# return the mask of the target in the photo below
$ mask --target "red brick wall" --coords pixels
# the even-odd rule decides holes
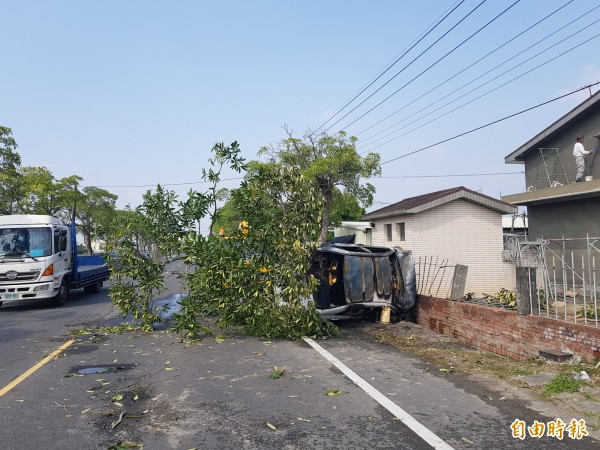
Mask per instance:
[[[469,345],[518,360],[539,356],[539,351],[554,350],[586,357],[590,362],[600,358],[600,328],[575,324],[536,316],[519,316],[516,312],[498,308],[429,297],[420,296],[417,305],[418,324],[440,334],[453,337]]]

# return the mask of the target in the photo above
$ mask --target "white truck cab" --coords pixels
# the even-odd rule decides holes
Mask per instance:
[[[108,271],[103,260],[93,262],[99,263],[92,267],[94,276],[82,282],[76,263],[77,256],[73,249],[75,240],[71,229],[55,217],[40,215],[9,215],[0,217],[0,305],[4,302],[31,299],[52,298],[55,304],[60,305],[65,303],[71,288],[91,286],[96,292],[102,285],[102,281],[108,277]]]

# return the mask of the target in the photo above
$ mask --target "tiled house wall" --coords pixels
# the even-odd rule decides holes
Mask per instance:
[[[399,246],[406,250],[412,250],[415,261],[419,258],[430,257],[449,258],[449,264],[461,264],[469,267],[465,292],[473,292],[479,295],[483,293],[492,294],[503,288],[513,290],[515,286],[515,267],[510,263],[502,261],[503,239],[502,214],[462,199],[458,199],[419,213],[374,220],[373,245],[380,246]],[[405,241],[400,241],[398,223],[404,223]],[[392,225],[392,241],[387,240],[386,225]]]

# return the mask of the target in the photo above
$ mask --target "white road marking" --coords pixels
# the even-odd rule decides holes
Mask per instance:
[[[385,408],[436,450],[455,450],[451,446],[423,425],[363,379],[313,340],[309,338],[304,338],[305,341],[358,386],[362,389],[381,405]]]

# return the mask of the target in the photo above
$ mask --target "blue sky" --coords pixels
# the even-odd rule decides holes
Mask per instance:
[[[415,1],[146,1],[2,1],[3,68],[0,72],[0,124],[12,128],[24,165],[45,166],[58,178],[74,174],[84,177],[84,185],[102,186],[119,196],[119,206],[139,204],[146,189],[128,186],[199,182],[214,142],[238,140],[246,159],[256,159],[257,149],[283,139],[285,123],[300,134],[323,123],[393,61],[440,17],[460,2],[455,0]],[[496,87],[600,33],[600,7],[561,30],[570,21],[598,5],[596,0],[575,0],[541,24],[419,100],[422,95],[561,6],[569,0],[523,0],[443,60],[402,89],[405,84],[516,1],[489,0],[361,106],[329,130],[359,135],[359,151],[376,150],[384,162],[600,80],[599,37],[456,111],[408,133],[417,126]],[[504,164],[504,157],[588,96],[588,90],[514,118],[416,154],[383,165],[383,178],[370,180],[377,188],[373,209],[412,196],[461,185],[495,197],[525,190],[523,175],[473,176],[435,178],[390,178],[408,176],[521,172],[522,166]],[[482,1],[465,0],[446,20],[374,84],[358,101],[362,100],[398,72]],[[397,122],[402,126],[415,120],[417,112],[552,33],[556,34],[423,112],[438,108],[438,112],[379,142],[367,138]],[[445,108],[440,106],[556,43],[554,47]],[[182,196],[191,188],[204,190],[204,184],[170,186]],[[398,93],[350,126],[351,122],[398,89]],[[363,131],[400,108],[392,118]],[[235,187],[238,181],[230,180],[223,187]],[[333,124],[347,109],[326,125]]]

